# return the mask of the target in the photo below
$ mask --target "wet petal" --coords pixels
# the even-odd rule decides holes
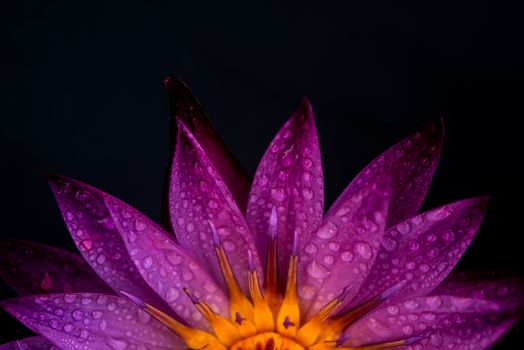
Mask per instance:
[[[73,253],[67,251],[37,243],[13,240],[13,241],[0,241],[0,274],[11,287],[21,295],[68,292],[94,292],[111,294],[112,290],[107,286],[81,257]]]
[[[426,335],[418,343],[420,349],[483,349],[488,347],[501,336],[516,322],[522,311],[504,307],[498,303],[486,300],[451,296],[430,296],[400,301],[383,308],[376,310],[349,327],[345,335],[349,340],[347,344],[356,345],[408,338],[421,334]]]
[[[83,349],[112,349],[119,350],[131,348],[145,348],[163,350],[178,348],[183,349],[181,341],[170,331],[126,299],[102,294],[80,293],[76,294],[56,294],[15,298],[0,302],[7,311],[32,330],[46,337],[64,350]]]
[[[203,328],[207,327],[207,323],[202,317],[190,299],[184,293],[183,288],[189,288],[197,297],[202,299],[212,306],[213,310],[223,315],[228,315],[228,305],[227,298],[221,289],[207,273],[173,241],[172,236],[163,231],[159,226],[133,208],[118,200],[107,196],[106,203],[116,224],[117,228],[122,236],[132,259],[144,279],[166,302],[174,311],[191,325]]]
[[[0,350],[59,350],[61,349],[45,338],[40,336],[31,337],[23,339],[0,345]]]
[[[504,306],[511,307],[524,301],[524,278],[512,272],[456,272],[449,275],[436,289],[431,292],[431,295],[449,295],[494,301]]]
[[[337,211],[327,216],[322,224],[307,243],[300,247],[299,270],[299,294],[302,300],[301,309],[306,311],[306,315],[311,315],[325,305],[346,287],[347,299],[351,299],[358,290],[375,261],[382,237],[384,233],[387,211],[391,197],[391,183],[387,177],[370,184],[341,205]]]
[[[162,300],[146,283],[142,278],[128,254],[126,247],[116,228],[113,220],[103,200],[105,194],[101,191],[82,182],[61,176],[52,175],[49,179],[49,183],[53,191],[65,222],[78,249],[93,269],[112,289],[118,293],[123,290],[139,296],[153,305],[167,311],[169,309]]]
[[[402,281],[407,281],[406,286],[392,299],[397,300],[404,297],[425,295],[435,288],[450,272],[464,253],[480,227],[487,204],[487,196],[464,200],[443,206],[416,216],[397,225],[386,232],[382,241],[377,260],[362,287],[353,301],[353,306]]]
[[[250,194],[246,218],[252,233],[255,237],[261,256],[265,256],[267,242],[269,217],[273,207],[277,207],[278,221],[278,229],[279,269],[282,286],[285,278],[295,230],[297,230],[299,239],[310,236],[311,232],[317,228],[321,222],[323,214],[324,194],[324,187],[319,145],[312,108],[308,100],[304,98],[296,112],[279,131],[264,155],[256,173]]]
[[[216,132],[200,104],[189,88],[179,79],[175,77],[167,77],[164,81],[169,97],[172,120],[171,140],[172,140],[171,152],[174,156],[177,133],[177,125],[176,118],[181,119],[195,137],[228,187],[231,193],[235,199],[239,208],[243,211],[246,207],[248,193],[251,182],[251,177],[227,147]],[[168,202],[166,204],[165,208],[169,208]],[[172,223],[175,228],[177,223]]]
[[[220,239],[227,254],[236,277],[243,290],[247,291],[248,272],[247,249],[251,250],[257,270],[261,273],[260,262],[253,238],[250,234],[244,219],[225,183],[203,150],[189,130],[184,124],[180,123],[178,143],[171,174],[170,203],[171,218],[179,244],[187,251],[215,278],[217,282],[224,286],[214,248],[210,225],[210,221],[216,228]]]
[[[439,159],[442,147],[444,130],[442,122],[437,125],[433,123],[421,130],[411,135],[388,150],[378,157],[359,173],[355,179],[350,183],[343,193],[332,206],[328,213],[334,213],[344,201],[377,177],[387,175],[391,177],[393,182],[393,193],[391,207],[389,211],[387,224],[388,228],[417,214],[419,210],[429,186]]]

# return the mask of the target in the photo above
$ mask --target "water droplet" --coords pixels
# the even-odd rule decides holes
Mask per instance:
[[[305,250],[308,253],[313,254],[317,252],[318,250],[317,246],[315,244],[311,243],[310,243],[306,245]]]
[[[82,241],[80,244],[83,249],[88,251],[92,249],[93,244],[92,240],[87,239],[87,240]],[[77,233],[78,236],[78,231],[82,231],[81,230],[78,230]]]
[[[138,231],[142,231],[146,229],[147,228],[147,224],[143,221],[139,219],[138,218],[135,222],[135,229]]]
[[[187,232],[191,232],[194,230],[194,226],[193,223],[189,222],[186,225],[186,230]]]
[[[314,278],[326,278],[329,273],[330,272],[315,260],[313,260],[307,265],[306,270],[309,275]]]
[[[327,265],[332,265],[334,262],[334,256],[332,255],[327,255],[323,257],[323,262]]]
[[[307,187],[302,189],[302,194],[305,199],[310,200],[314,198],[314,193],[312,189]]]
[[[142,267],[145,269],[147,269],[151,267],[153,263],[153,259],[149,256],[147,256],[142,259]]]
[[[285,189],[281,187],[276,187],[278,188],[272,188],[270,192],[272,198],[277,201],[283,201],[287,198],[287,194]]]
[[[295,149],[295,145],[293,143],[291,146],[282,152],[281,157],[281,162],[284,167],[292,167],[297,161],[299,157],[299,156]]]
[[[358,253],[363,259],[367,260],[371,259],[373,255],[373,251],[371,247],[368,243],[364,242],[356,242],[354,247],[355,253]]]
[[[350,251],[346,251],[348,250],[341,252],[341,259],[346,262],[351,262],[354,258],[354,254]]]
[[[397,242],[393,239],[389,237],[384,237],[381,243],[382,247],[388,251],[390,252],[394,251],[397,247]]]
[[[453,242],[455,238],[454,232],[450,229],[444,232],[442,236],[443,240],[449,243],[449,242]]]
[[[127,342],[123,340],[113,338],[109,338],[106,342],[108,346],[112,349],[117,350],[122,350],[126,349],[127,345]]]
[[[414,252],[418,251],[419,247],[420,249],[420,244],[415,240],[411,240],[408,244],[411,251]]]
[[[340,244],[336,242],[329,242],[328,245],[329,249],[334,252],[335,252],[339,251],[340,247]]]
[[[314,178],[314,177],[313,173],[309,172],[310,171],[306,171],[302,174],[302,178],[305,184],[306,182],[307,184],[311,183]]]
[[[338,226],[329,220],[328,222],[323,225],[317,230],[316,234],[319,238],[328,239],[333,238],[338,232]]]
[[[45,272],[40,284],[40,288],[44,291],[49,291],[51,290],[53,286],[53,281],[54,283],[52,276],[47,272]]]

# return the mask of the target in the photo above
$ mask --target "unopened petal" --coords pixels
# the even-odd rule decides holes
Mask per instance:
[[[94,292],[111,294],[112,291],[81,257],[76,254],[67,251],[33,242],[11,240],[13,241],[0,241],[0,274],[11,287],[21,295],[68,292]]]
[[[320,225],[323,216],[324,194],[324,186],[319,144],[311,105],[305,97],[296,112],[279,131],[269,146],[258,167],[250,193],[246,219],[259,248],[261,255],[265,257],[267,244],[269,216],[274,206],[278,217],[277,235],[278,239],[278,263],[282,286],[284,283],[295,232],[296,230],[300,242]]]

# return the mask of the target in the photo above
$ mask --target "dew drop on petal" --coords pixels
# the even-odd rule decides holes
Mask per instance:
[[[315,260],[313,260],[307,265],[306,269],[307,273],[312,277],[317,278],[325,278],[329,273],[330,272]]]
[[[373,254],[372,248],[371,247],[368,243],[364,242],[356,242],[354,247],[355,253],[359,254],[363,259],[368,260],[372,258]]]

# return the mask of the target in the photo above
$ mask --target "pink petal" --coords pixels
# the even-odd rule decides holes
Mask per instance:
[[[409,338],[419,335],[423,335],[422,339],[416,343],[419,349],[483,349],[488,347],[507,331],[517,320],[521,312],[509,308],[505,308],[497,303],[487,300],[449,296],[429,296],[400,301],[383,308],[374,311],[348,328],[345,336],[349,339],[348,344],[353,346],[357,345]]]
[[[437,208],[414,217],[401,223],[387,231],[383,238],[376,262],[363,285],[354,299],[352,305],[358,304],[396,284],[402,281],[407,281],[406,286],[391,300],[395,300],[409,296],[420,296],[425,295],[435,288],[450,272],[464,253],[480,227],[487,204],[488,197],[479,197],[460,201]]]
[[[432,123],[425,128],[411,135],[388,150],[378,157],[359,173],[356,178],[352,181],[329,210],[327,214],[334,213],[344,201],[362,188],[368,183],[377,177],[387,175],[391,177],[393,182],[393,190],[392,203],[388,215],[387,228],[396,224],[417,214],[430,184],[441,153],[444,131],[442,123],[436,125]]]
[[[177,348],[182,349],[182,343],[172,332],[126,299],[102,294],[79,293],[77,294],[56,294],[15,298],[0,302],[5,309],[20,321],[35,332],[45,337],[64,350],[91,349],[113,349],[142,348],[164,350]]]
[[[243,211],[246,207],[248,193],[251,182],[250,176],[227,147],[216,132],[199,102],[188,87],[179,79],[175,77],[167,77],[164,81],[169,97],[172,120],[172,154],[174,154],[174,150],[177,133],[177,125],[176,118],[179,118],[189,129],[201,146],[222,178],[225,182],[236,201],[239,208]],[[176,223],[173,223],[173,227],[176,227]]]
[[[145,281],[163,298],[170,307],[190,325],[202,328],[207,327],[208,323],[204,320],[191,301],[184,293],[183,288],[187,287],[198,297],[210,304],[215,311],[223,315],[228,315],[228,301],[221,289],[207,273],[173,241],[172,236],[163,231],[159,226],[133,208],[118,200],[107,196],[106,201],[107,206],[126,245],[132,259]]]
[[[327,216],[321,226],[305,245],[300,247],[299,270],[299,294],[303,302],[300,309],[307,310],[305,314],[310,315],[317,311],[346,287],[347,300],[351,299],[359,289],[376,258],[384,232],[387,215],[387,210],[391,197],[391,184],[389,178],[383,178],[371,183],[341,205],[337,211]]]
[[[261,273],[260,262],[254,241],[248,229],[244,219],[225,183],[199,144],[186,126],[180,122],[177,148],[172,169],[170,195],[170,204],[171,220],[175,224],[174,228],[179,244],[196,259],[201,266],[205,267],[218,283],[224,285],[214,248],[210,227],[211,222],[216,228],[220,239],[227,254],[236,277],[242,288],[247,292],[248,272],[247,250],[251,250],[257,270]]]
[[[49,178],[49,183],[53,191],[65,222],[78,249],[93,269],[112,289],[118,293],[123,290],[138,296],[150,303],[166,311],[170,310],[160,297],[146,284],[129,256],[125,245],[104,202],[104,192],[78,181],[61,176],[54,175]]]
[[[27,338],[0,345],[0,350],[59,350],[61,349],[45,338],[40,336],[36,336]]]
[[[524,278],[521,276],[517,276],[513,273],[489,272],[456,272],[449,275],[436,289],[431,292],[431,295],[449,295],[494,301],[509,308],[524,301]]]
[[[72,292],[95,292],[111,294],[111,290],[93,271],[90,267],[80,256],[67,251],[37,243],[13,240],[13,241],[0,241],[0,274],[7,283],[21,295],[49,293]]]
[[[247,212],[247,223],[256,239],[260,254],[265,257],[267,243],[269,216],[273,207],[277,207],[278,217],[278,229],[279,269],[281,282],[285,281],[295,229],[298,231],[299,241],[309,236],[321,223],[323,214],[324,194],[324,186],[319,144],[311,105],[305,97],[296,112],[279,131],[264,155],[256,173],[250,194]]]

